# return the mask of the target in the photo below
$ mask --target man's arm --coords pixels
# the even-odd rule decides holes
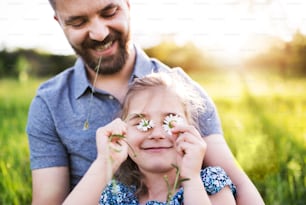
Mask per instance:
[[[223,136],[218,134],[213,134],[215,135],[210,135],[204,138],[207,144],[207,149],[204,160],[204,165],[219,166],[223,168],[236,186],[237,190],[237,196],[236,200],[238,205],[263,205],[264,202],[255,186],[254,185],[242,169],[239,168],[235,162],[234,157],[227,144]]]
[[[32,205],[58,205],[62,204],[62,203],[69,192],[70,187],[69,182],[69,171],[68,167],[50,167],[52,168],[47,168],[32,170]]]
[[[51,112],[47,103],[49,101],[39,95],[37,95],[32,101],[29,112],[27,126],[27,131],[29,143],[32,174],[32,205],[39,205],[44,204],[49,205],[60,205],[70,190],[70,177],[66,149],[63,144],[56,131],[55,124]]]

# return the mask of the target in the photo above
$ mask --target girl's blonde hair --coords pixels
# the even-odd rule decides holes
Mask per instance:
[[[185,112],[187,119],[190,123],[198,128],[198,116],[200,113],[205,111],[205,104],[203,100],[197,91],[193,89],[190,84],[187,84],[186,80],[180,76],[177,72],[173,71],[167,72],[152,73],[142,78],[136,78],[130,86],[125,98],[122,109],[121,117],[123,120],[127,118],[127,115],[129,110],[131,99],[140,92],[146,91],[150,92],[150,89],[155,89],[159,88],[163,91],[170,92],[176,95],[180,101],[180,103],[184,106]],[[154,94],[154,92],[151,93]]]
[[[142,78],[136,78],[130,86],[125,98],[122,110],[121,117],[124,121],[127,117],[131,100],[134,96],[144,91],[150,92],[150,89],[154,89],[159,88],[167,92],[171,92],[175,94],[178,98],[184,107],[188,122],[193,125],[197,128],[199,128],[198,121],[198,116],[200,113],[205,111],[205,103],[202,98],[197,91],[192,88],[190,84],[187,84],[186,79],[182,78],[176,71],[171,71],[166,73],[158,72],[160,73],[153,73]],[[137,164],[129,157],[122,164],[115,175],[115,179],[128,186],[132,185],[136,187],[136,196],[138,197],[142,195],[147,194],[147,188],[143,180],[142,174],[138,168]],[[156,92],[152,92],[153,95]]]

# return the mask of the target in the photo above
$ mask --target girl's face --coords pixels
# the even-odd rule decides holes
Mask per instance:
[[[183,105],[177,96],[167,90],[162,90],[159,88],[155,88],[145,91],[141,91],[131,98],[129,106],[127,121],[128,126],[127,135],[127,139],[129,143],[133,148],[136,156],[130,151],[130,156],[132,159],[138,166],[141,172],[158,172],[162,173],[173,169],[172,164],[176,164],[177,154],[175,148],[176,137],[171,134],[163,127],[166,117],[172,115],[170,114],[180,116],[184,122],[187,122]],[[147,127],[142,123],[150,123]],[[139,128],[140,125],[143,129]]]

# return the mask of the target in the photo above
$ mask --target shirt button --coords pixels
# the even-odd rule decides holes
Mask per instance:
[[[112,99],[113,101],[114,97],[110,95],[109,98],[111,101]]]

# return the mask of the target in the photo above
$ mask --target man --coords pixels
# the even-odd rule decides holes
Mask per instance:
[[[27,129],[29,138],[33,187],[33,204],[61,204],[69,192],[80,180],[96,156],[95,133],[98,128],[107,124],[116,117],[121,108],[121,103],[128,88],[128,84],[135,78],[144,76],[152,72],[167,71],[169,68],[158,61],[149,58],[137,47],[132,44],[130,34],[130,4],[128,0],[49,0],[55,12],[54,18],[58,22],[71,46],[79,57],[74,66],[51,79],[40,87],[30,107]],[[223,137],[220,123],[214,105],[203,90],[207,111],[201,118],[201,130],[208,147],[204,161],[204,165],[218,165],[223,167],[237,187],[238,196],[237,201],[238,205],[248,204],[263,204],[261,197],[252,183],[242,170],[237,167],[233,157]],[[187,78],[186,74],[180,73]]]

